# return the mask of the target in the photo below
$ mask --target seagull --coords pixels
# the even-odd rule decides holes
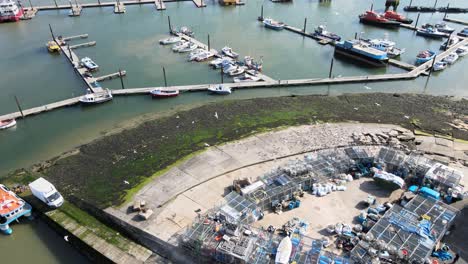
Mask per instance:
[[[409,119],[410,117],[406,115],[405,114],[404,118]]]
[[[196,123],[194,122],[196,121],[192,121],[192,124]]]
[[[381,105],[379,103],[375,103],[375,105],[380,107]]]
[[[207,147],[211,146],[207,143],[205,143],[203,144]]]
[[[216,111],[215,113],[214,116],[217,120],[218,119],[218,115]]]
[[[124,180],[124,183],[128,185],[130,184],[128,181]]]
[[[177,114],[176,118],[178,119],[179,117]]]
[[[356,110],[356,111],[360,109],[356,107],[353,109]]]
[[[365,89],[369,90],[373,89],[372,88],[368,86],[364,86]]]
[[[68,238],[68,234],[67,236],[64,236],[64,240],[68,242],[69,242]]]

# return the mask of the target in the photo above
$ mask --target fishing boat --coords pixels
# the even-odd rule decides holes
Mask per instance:
[[[425,51],[421,51],[416,57],[416,64],[422,64],[433,59],[436,55],[436,53],[430,50],[423,50]]]
[[[50,53],[59,52],[60,52],[60,48],[58,44],[54,41],[49,41],[47,44],[47,48]]]
[[[223,54],[229,57],[233,58],[237,58],[239,55],[239,54],[233,51],[230,47],[226,46],[224,47],[223,47],[221,51],[222,51]]]
[[[195,49],[194,51],[190,52],[189,57],[189,61],[193,61],[196,60],[197,57],[204,52],[207,52],[203,49],[199,48]]]
[[[0,120],[0,130],[11,128],[15,126],[16,126],[17,123],[15,119],[8,119],[4,120]]]
[[[420,35],[426,37],[438,39],[441,39],[448,36],[447,34],[439,31],[436,28],[432,27],[425,27],[427,28],[422,28],[417,30],[417,35]]]
[[[24,12],[23,8],[19,7],[18,6],[17,2],[12,0],[0,0],[0,23],[7,22],[15,22],[19,21],[21,17],[22,17]]]
[[[456,34],[459,36],[464,37],[468,37],[468,27],[465,28],[461,31],[458,33]]]
[[[384,18],[395,21],[405,24],[409,24],[413,23],[413,20],[406,17],[394,11],[386,11],[383,15]]]
[[[210,87],[207,90],[212,93],[215,94],[224,95],[228,95],[232,93],[231,88],[223,85],[216,85],[218,86]]]
[[[233,79],[235,83],[250,82],[257,82],[261,80],[260,78],[247,74],[245,74],[242,76],[233,78]]]
[[[198,45],[194,43],[188,43],[190,44],[178,50],[179,53],[184,53],[192,51],[198,48]]]
[[[433,71],[440,71],[444,70],[447,66],[448,65],[447,63],[442,61],[439,61],[435,63],[433,67]]]
[[[100,67],[97,64],[88,57],[85,57],[81,59],[81,64],[89,70],[92,71],[96,70]]]
[[[80,102],[86,105],[97,104],[112,100],[113,98],[111,91],[108,89],[107,89],[102,92],[93,93],[90,89],[87,89],[87,93],[79,99]]]
[[[179,90],[173,90],[171,91],[167,90],[155,89],[149,92],[153,98],[164,98],[175,97],[179,95]]]
[[[385,38],[386,39],[371,39],[363,40],[369,43],[371,47],[382,51],[386,52],[388,57],[390,58],[394,58],[399,56],[405,52],[405,49],[400,49],[395,47],[396,43]]]
[[[18,221],[19,218],[23,216],[30,217],[31,213],[32,207],[7,187],[4,185],[0,184],[0,229],[4,234],[8,235],[12,234],[13,231],[9,225],[14,221]]]
[[[463,46],[456,49],[458,50],[455,51],[459,57],[462,57],[468,54],[468,48],[467,46]]]
[[[458,37],[453,37],[448,39],[442,44],[441,44],[440,48],[441,50],[445,50],[458,43],[461,41]]]
[[[367,11],[363,14],[359,15],[360,22],[366,24],[367,24],[384,27],[393,28],[399,27],[401,23],[397,21],[391,20],[388,19],[384,17],[373,11]]]
[[[182,41],[177,43],[172,46],[172,51],[177,52],[181,51],[180,50],[185,48],[189,46],[190,44],[191,43],[186,41]]]
[[[237,68],[231,71],[229,71],[229,75],[232,76],[236,76],[244,73],[245,71],[244,67],[237,66]]]
[[[288,264],[290,259],[291,251],[292,253],[292,244],[291,240],[289,236],[285,236],[281,241],[277,249],[275,260],[275,264]]]
[[[457,61],[459,57],[456,52],[453,52],[448,55],[448,56],[443,59],[443,61],[449,64],[449,65],[453,64]]]
[[[179,37],[168,37],[170,38],[166,38],[159,41],[160,44],[163,45],[168,45],[177,43],[181,41],[182,39]]]
[[[387,53],[385,52],[371,47],[369,43],[361,40],[347,40],[343,42],[337,42],[335,46],[335,55],[342,55],[347,57],[353,59],[375,66],[383,67],[387,65],[389,59]]]
[[[284,28],[285,24],[283,22],[279,22],[274,20],[270,18],[267,18],[263,20],[263,23],[266,28],[268,28],[276,30],[282,30]]]
[[[323,25],[319,25],[316,29],[315,27],[314,33],[311,35],[318,37],[328,39],[332,41],[340,41],[341,39],[341,37],[336,34],[332,33],[327,31],[325,26]]]

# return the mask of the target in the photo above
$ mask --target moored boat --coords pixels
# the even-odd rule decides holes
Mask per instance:
[[[221,84],[213,87],[209,87],[207,90],[212,93],[215,94],[224,95],[228,95],[232,93],[231,88]]]
[[[403,23],[404,24],[410,24],[414,21],[413,20],[406,17],[394,11],[386,11],[383,15],[383,17],[387,19],[392,20]]]
[[[239,66],[230,63],[227,63],[223,64],[222,68],[224,73],[229,74],[233,71],[235,71],[238,67]]]
[[[153,98],[164,98],[175,97],[179,95],[179,90],[170,90],[172,91],[166,90],[157,89],[150,91],[150,93]]]
[[[282,30],[284,28],[285,24],[283,22],[279,22],[274,20],[270,18],[267,18],[263,20],[263,23],[266,28],[268,28],[276,30]]]
[[[231,71],[230,70],[228,74],[231,76],[236,76],[241,74],[245,72],[245,71],[244,67],[237,66],[237,68]]]
[[[447,63],[442,61],[439,61],[435,63],[433,67],[433,71],[440,71],[444,70],[447,67]]]
[[[182,39],[179,37],[168,37],[170,38],[163,39],[158,42],[162,45],[166,45],[173,44],[180,42]]]
[[[341,39],[341,37],[336,34],[332,33],[327,31],[325,26],[321,25],[319,25],[316,29],[315,27],[314,33],[311,35],[315,36],[328,39],[334,41],[340,41]]]
[[[450,33],[449,34],[455,31],[455,29],[448,26],[446,23],[442,22],[440,23],[438,23],[433,26],[438,30],[438,31],[446,33]]]
[[[100,67],[97,64],[88,57],[85,57],[81,59],[81,64],[89,70],[92,71],[96,70]]]
[[[0,183],[0,230],[5,234],[10,235],[13,231],[9,225],[14,221],[18,221],[19,218],[23,216],[29,217],[31,214],[32,207],[8,188]]]
[[[457,48],[456,52],[458,56],[462,57],[468,54],[468,48],[467,46],[464,46]]]
[[[4,120],[0,120],[0,130],[11,128],[15,126],[16,126],[17,123],[15,119],[8,119]]]
[[[112,92],[108,89],[106,89],[102,92],[93,93],[89,88],[86,95],[83,96],[78,100],[82,103],[86,105],[97,104],[103,103],[109,101],[113,99]]]
[[[457,61],[459,57],[456,52],[453,52],[448,55],[448,56],[443,59],[443,61],[449,64],[449,65],[453,64]]]
[[[365,40],[362,40],[369,43],[371,47],[382,51],[386,52],[388,57],[390,58],[394,58],[399,56],[405,52],[405,49],[400,49],[395,47],[396,43],[387,39],[369,39]]]
[[[16,2],[12,0],[0,0],[0,23],[5,22],[15,22],[19,21],[21,17],[22,17],[24,12],[23,8],[19,7],[18,6],[17,2]]]
[[[436,28],[432,27],[425,27],[427,28],[422,28],[417,30],[417,35],[420,35],[426,37],[438,39],[441,39],[448,36],[447,34],[439,31]]]
[[[179,53],[184,53],[192,51],[198,48],[198,45],[194,43],[189,43],[189,45],[178,50]]]
[[[229,57],[233,58],[237,58],[239,55],[239,54],[233,51],[230,47],[226,46],[224,47],[223,47],[221,51],[222,51],[223,54]]]
[[[370,47],[370,44],[364,41],[360,40],[347,40],[343,42],[337,42],[335,46],[335,54],[345,56],[371,65],[383,67],[387,65],[389,59],[386,52]]]
[[[212,66],[217,69],[218,69],[222,67],[227,64],[233,64],[234,62],[232,58],[228,57],[220,57],[222,58],[218,58],[210,62],[210,66]]]
[[[193,37],[194,36],[194,32],[192,30],[185,26],[182,26],[179,31],[179,33],[181,33],[190,37]]]
[[[359,15],[360,22],[366,24],[367,24],[384,27],[394,28],[398,27],[401,23],[397,21],[387,19],[373,11],[367,11],[363,14]]]
[[[464,37],[468,37],[468,27],[465,28],[458,33],[456,34],[459,36]]]
[[[236,77],[233,79],[235,83],[250,82],[256,82],[260,81],[260,78],[253,76],[249,74],[244,74],[243,76],[237,77]]]
[[[445,50],[456,44],[460,42],[460,39],[457,37],[453,37],[448,39],[442,44],[441,44],[440,48],[441,50]]]
[[[436,55],[436,53],[430,50],[423,50],[425,51],[421,51],[416,57],[416,64],[422,64],[433,59]]]
[[[60,48],[58,44],[54,41],[49,41],[47,44],[47,48],[49,52],[53,53],[56,52],[60,52]]]
[[[245,66],[249,69],[252,69],[257,71],[261,71],[263,66],[263,62],[261,58],[259,62],[257,62],[250,56],[245,56],[244,58],[244,62]]]
[[[186,41],[182,41],[184,40],[181,41],[177,43],[172,46],[172,51],[177,52],[182,49],[188,47],[190,44],[190,42]]]

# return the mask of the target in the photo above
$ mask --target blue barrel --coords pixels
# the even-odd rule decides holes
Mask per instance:
[[[288,208],[291,210],[295,208],[295,202],[291,201],[293,202],[290,202]]]
[[[295,205],[296,208],[300,207],[301,201],[300,200],[296,200]]]

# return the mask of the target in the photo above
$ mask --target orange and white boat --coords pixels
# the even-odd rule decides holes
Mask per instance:
[[[0,184],[0,230],[4,233],[8,235],[12,234],[12,230],[9,225],[12,222],[23,216],[29,217],[31,214],[32,207],[22,199],[4,185]]]

